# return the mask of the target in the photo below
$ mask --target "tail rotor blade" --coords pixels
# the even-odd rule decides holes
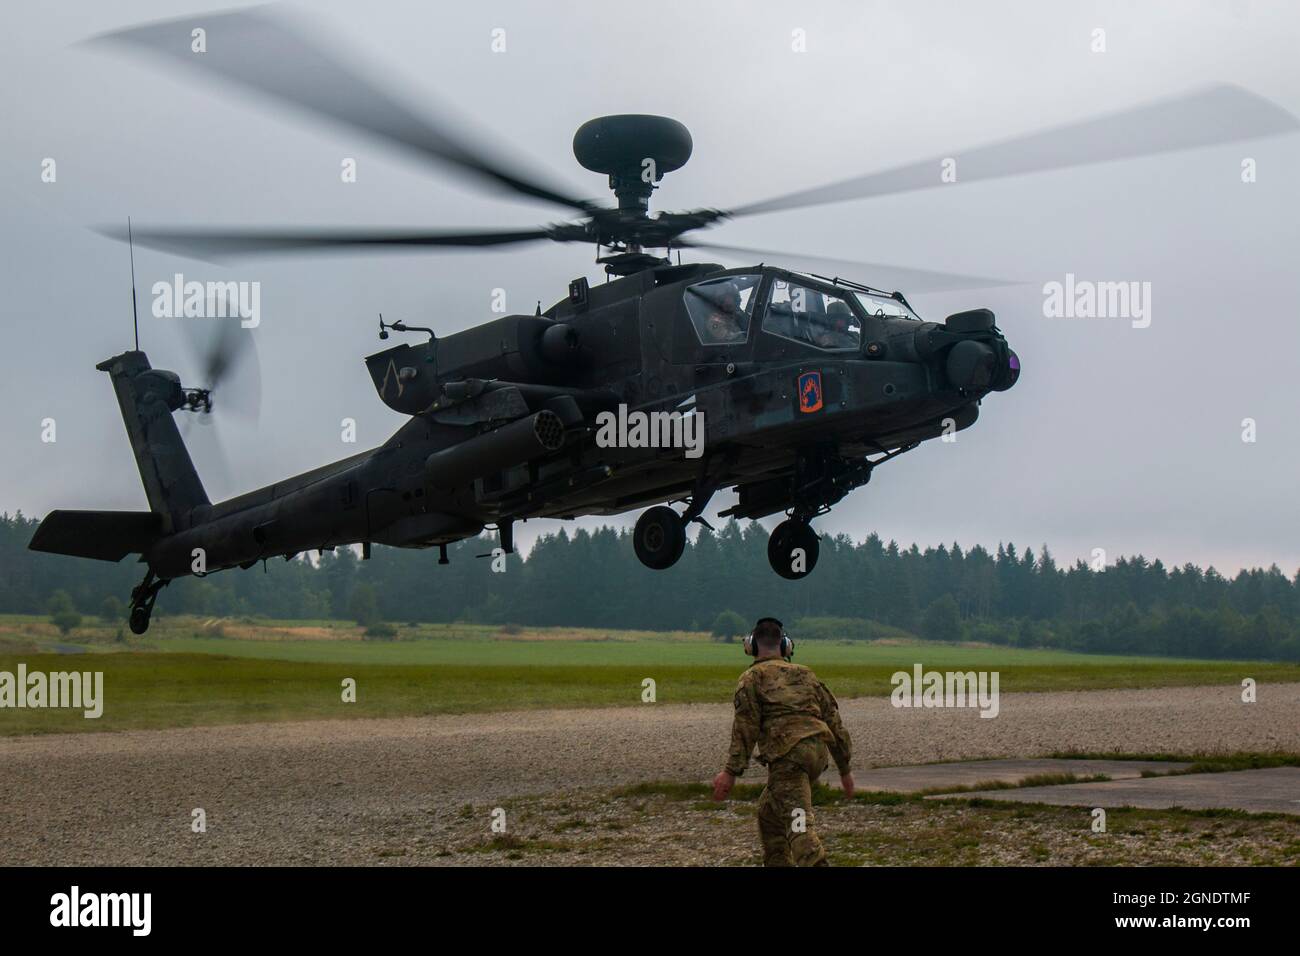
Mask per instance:
[[[256,420],[259,414],[261,394],[260,366],[254,341],[254,329],[245,328],[238,318],[184,319],[183,336],[200,380],[194,384],[212,391],[214,412],[229,413],[246,420]]]
[[[182,436],[194,457],[199,459],[196,464],[201,476],[208,476],[207,489],[211,494],[212,485],[229,494],[236,486],[233,477],[233,470],[221,436],[221,427],[210,412],[183,413],[180,428]]]

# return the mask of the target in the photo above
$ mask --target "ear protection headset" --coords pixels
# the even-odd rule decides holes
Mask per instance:
[[[774,624],[781,630],[780,649],[780,655],[787,660],[793,656],[794,646],[792,639],[787,634],[781,621],[772,617],[759,618],[750,634],[743,639],[743,648],[746,655],[757,656],[757,650],[754,633],[761,624],[768,623]]]

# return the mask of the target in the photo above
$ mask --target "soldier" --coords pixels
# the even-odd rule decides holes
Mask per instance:
[[[726,282],[712,294],[713,308],[705,322],[705,332],[711,344],[743,343],[747,336],[747,316],[741,306],[741,294],[738,285],[733,282]]]
[[[851,739],[840,718],[836,699],[810,668],[790,663],[794,646],[778,619],[761,618],[743,644],[746,653],[758,658],[740,677],[734,699],[735,711],[729,756],[725,767],[713,779],[713,800],[724,800],[748,765],[753,747],[758,743],[760,762],[768,766],[768,782],[759,798],[758,823],[766,866],[827,866],[824,847],[813,830],[811,790],[832,757],[838,769],[845,795],[851,798],[856,787],[850,770]]]

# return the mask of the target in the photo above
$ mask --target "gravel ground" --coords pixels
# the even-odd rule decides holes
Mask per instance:
[[[477,841],[487,828],[481,813],[495,807],[564,807],[566,800],[604,800],[620,785],[656,780],[704,782],[716,771],[726,750],[730,705],[646,705],[626,708],[559,710],[399,719],[279,723],[153,731],[0,738],[0,839],[4,862],[72,865],[447,862],[449,833]],[[986,720],[972,710],[893,709],[885,698],[842,701],[842,712],[856,742],[856,766],[880,766],[960,759],[1037,756],[1064,750],[1099,752],[1300,751],[1300,684],[1262,685],[1258,704],[1242,704],[1236,686],[1002,695],[1000,716]],[[645,852],[620,856],[617,825],[602,846],[610,862],[650,862]],[[191,832],[193,809],[205,811],[207,832]],[[697,843],[700,836],[687,827],[681,839]],[[760,767],[743,779],[761,782]],[[663,860],[677,859],[665,845]]]
[[[815,823],[832,865],[1073,866],[1293,866],[1300,862],[1300,822],[1290,818],[1205,815],[1175,811],[1111,810],[1105,833],[1093,833],[1090,809],[1010,804],[976,805],[950,798],[941,803],[917,800],[835,803],[815,807]],[[392,843],[376,850],[375,864],[476,866],[481,865],[548,865],[740,866],[760,864],[753,798],[716,804],[700,796],[590,792],[506,802],[508,835],[490,835],[491,810],[485,805],[468,806],[424,829],[420,843]]]

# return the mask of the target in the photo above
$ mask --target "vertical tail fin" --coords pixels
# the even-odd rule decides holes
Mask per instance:
[[[140,473],[151,511],[161,516],[164,534],[182,530],[191,524],[191,511],[210,503],[174,420],[173,412],[184,404],[184,393],[177,376],[172,372],[152,369],[146,355],[139,351],[127,351],[95,366],[110,375]]]

